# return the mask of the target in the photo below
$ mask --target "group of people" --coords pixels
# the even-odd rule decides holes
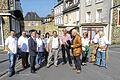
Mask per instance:
[[[27,37],[26,35],[26,31],[22,31],[22,34],[17,40],[16,33],[13,29],[11,32],[10,36],[6,39],[5,44],[7,52],[8,50],[9,66],[9,77],[13,76],[15,73],[15,66],[18,54],[20,56],[21,56],[22,61],[22,65],[23,69],[30,67],[31,71],[31,73],[35,73],[36,71],[35,65],[38,64],[36,65],[42,66],[44,62],[45,63],[47,68],[49,68],[53,63],[55,67],[58,67],[59,61],[58,55],[60,52],[61,50],[62,60],[62,65],[66,64],[68,60],[70,67],[73,67],[73,70],[76,70],[77,74],[81,72],[81,65],[86,65],[89,60],[88,59],[88,55],[90,52],[90,44],[93,43],[94,45],[98,45],[94,48],[95,50],[94,55],[90,55],[92,56],[96,56],[93,58],[95,59],[91,58],[92,63],[94,61],[95,64],[106,68],[106,53],[108,46],[109,43],[107,39],[102,31],[98,31],[95,36],[93,40],[91,42],[90,39],[88,37],[88,33],[86,32],[83,33],[83,37],[81,37],[76,29],[74,29],[71,31],[71,35],[69,34],[68,33],[67,29],[63,29],[63,35],[58,35],[57,31],[49,32],[46,33],[44,37],[44,35],[40,35],[36,30],[30,30],[30,37]],[[74,64],[73,66],[72,60],[73,58]],[[82,54],[82,58],[81,60],[81,56]],[[67,59],[66,57],[67,54]]]

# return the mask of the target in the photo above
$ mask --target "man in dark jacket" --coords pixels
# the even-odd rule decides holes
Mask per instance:
[[[35,61],[37,53],[37,48],[36,35],[36,30],[31,30],[30,32],[31,36],[28,41],[29,51],[30,57],[30,61],[31,73],[35,73]]]

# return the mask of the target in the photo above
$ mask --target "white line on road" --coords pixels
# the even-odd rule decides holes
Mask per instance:
[[[120,52],[111,50],[109,50],[109,52],[120,53]]]

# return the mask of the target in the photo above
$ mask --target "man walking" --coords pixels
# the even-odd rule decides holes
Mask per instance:
[[[22,65],[23,69],[30,67],[29,66],[28,59],[29,55],[28,46],[28,39],[26,35],[26,32],[24,31],[22,31],[22,34],[18,40],[18,46],[20,50],[22,57]]]
[[[74,28],[72,31],[72,34],[73,38],[74,36],[73,41],[71,46],[73,50],[72,54],[73,53],[74,62],[75,66],[75,70],[77,70],[77,73],[80,73],[81,69],[81,61],[80,57],[82,53],[82,42],[81,38],[78,33]]]
[[[37,48],[36,35],[36,30],[31,30],[30,33],[31,36],[28,41],[29,51],[30,57],[30,61],[31,73],[35,73],[35,63],[37,52]]]
[[[51,63],[52,56],[54,56],[54,64],[57,68],[58,64],[57,65],[58,60],[58,52],[60,44],[60,41],[57,34],[57,31],[53,31],[53,36],[50,38],[49,39],[47,43],[48,43],[48,48],[47,46],[48,50],[51,50],[49,51],[48,60],[47,67],[51,66],[50,65],[50,61]]]
[[[63,64],[63,65],[67,63],[66,59],[65,52],[67,53],[68,61],[69,61],[69,65],[72,66],[72,60],[70,54],[70,48],[71,40],[71,36],[68,34],[66,29],[63,29],[63,33],[62,37],[61,41],[62,39],[62,45],[61,46],[62,50]]]
[[[15,66],[17,55],[17,39],[15,35],[16,35],[16,31],[12,30],[11,31],[10,35],[5,41],[6,50],[8,51],[9,65],[9,77],[13,76],[15,73]]]

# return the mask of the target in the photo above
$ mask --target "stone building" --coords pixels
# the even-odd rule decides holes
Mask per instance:
[[[44,32],[44,30],[42,26],[41,27],[42,23],[41,19],[36,12],[30,11],[32,12],[28,12],[24,18],[24,20],[25,30],[28,31],[32,29],[35,29],[39,31],[40,30],[42,32]]]
[[[78,28],[79,24],[79,1],[81,0],[64,0],[63,14],[64,18],[63,16],[64,21],[64,25],[65,27]]]
[[[4,46],[4,42],[6,38],[9,34],[10,30],[15,30],[17,32],[17,36],[19,36],[22,30],[24,30],[23,15],[21,5],[20,0],[0,0],[0,46]]]
[[[110,13],[110,9],[112,6],[112,0],[80,0],[80,23],[81,27],[80,25],[80,34],[82,35],[83,32],[87,31],[89,34],[89,38],[92,40],[95,34],[95,31],[98,30],[104,31],[104,32],[110,41],[111,41],[111,32],[110,28],[111,30],[110,22],[109,24],[111,14]]]
[[[112,16],[111,17],[111,22],[112,30],[111,28],[112,32],[112,36],[111,34],[112,38],[112,43],[115,44],[120,44],[120,0],[112,0],[113,2],[113,7],[111,9]]]
[[[64,25],[63,20],[63,6],[64,8],[63,3],[64,0],[59,0],[57,5],[55,5],[54,10],[54,17],[55,25],[58,27],[59,31],[58,29],[59,34],[62,34],[62,30],[64,27],[63,23]]]

